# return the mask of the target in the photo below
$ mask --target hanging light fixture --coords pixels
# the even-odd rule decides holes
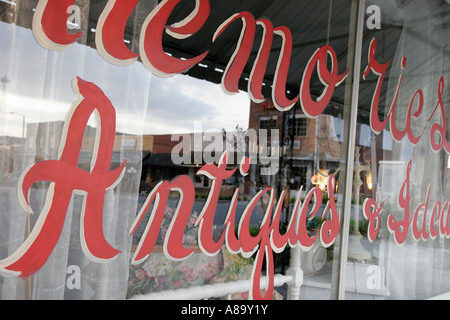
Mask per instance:
[[[319,187],[322,191],[326,190],[328,184],[329,174],[329,170],[325,169],[320,169],[317,174],[313,175],[311,179],[312,184]]]
[[[368,175],[367,174],[366,180],[367,186],[369,190],[372,190],[373,186],[372,177],[372,173],[371,169]]]

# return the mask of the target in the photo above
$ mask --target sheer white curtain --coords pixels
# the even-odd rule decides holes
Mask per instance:
[[[450,113],[449,105],[450,62],[449,50],[450,40],[446,23],[444,12],[448,14],[450,5],[442,1],[430,1],[412,0],[410,1],[374,1],[381,7],[384,19],[403,28],[395,57],[391,61],[392,69],[389,76],[388,93],[386,101],[386,114],[390,107],[397,86],[399,74],[403,75],[402,83],[398,98],[396,119],[399,129],[403,129],[410,100],[415,90],[422,89],[424,96],[424,108],[418,121],[412,121],[418,125],[413,128],[413,134],[418,135],[425,126],[427,128],[420,142],[413,148],[406,139],[393,143],[392,160],[406,162],[411,159],[413,165],[410,178],[412,199],[410,206],[410,217],[412,217],[417,206],[426,200],[428,184],[431,188],[428,209],[428,219],[431,214],[431,209],[436,202],[448,200],[449,190],[446,186],[447,156],[444,151],[436,153],[431,150],[429,139],[430,125],[426,123],[438,101],[438,84],[441,76],[445,77],[444,102],[447,119]],[[435,240],[415,241],[409,231],[409,236],[404,246],[398,246],[393,240],[391,236],[387,244],[382,244],[380,257],[386,268],[386,277],[391,299],[421,299],[430,297],[450,290],[448,279],[448,254],[445,249],[449,241],[439,235]],[[382,187],[396,190],[396,196],[402,182],[396,174],[387,179],[385,174]],[[390,207],[398,220],[405,214],[400,209],[396,214],[396,206],[393,202]],[[400,70],[401,60],[404,55],[408,59],[404,70]],[[439,110],[430,121],[441,123]],[[414,104],[413,111],[417,110],[417,104]],[[400,174],[403,180],[405,174]]]
[[[61,236],[47,263],[29,280],[0,276],[0,294],[2,299],[122,299],[126,297],[131,241],[128,231],[137,209],[142,153],[142,135],[149,99],[151,73],[139,63],[126,67],[116,67],[107,62],[91,47],[77,43],[72,47],[60,52],[45,50],[37,44],[30,28],[8,22],[0,21],[0,77],[1,81],[0,94],[0,260],[10,256],[23,242],[26,234],[27,214],[19,205],[17,186],[19,177],[24,168],[39,161],[57,159],[64,119],[76,96],[72,88],[72,80],[78,76],[87,81],[95,83],[111,101],[116,111],[116,144],[114,148],[111,170],[116,168],[127,159],[126,171],[119,185],[106,193],[103,217],[103,228],[105,237],[110,244],[122,252],[110,263],[96,263],[89,260],[82,251],[80,241],[80,214],[84,196],[73,194]],[[29,198],[34,213],[31,217],[31,227],[41,211],[48,187],[48,182],[39,182],[33,186]],[[79,167],[84,168],[90,161],[93,152],[88,143],[97,129],[93,120],[85,132],[85,144],[80,155]],[[78,271],[80,282],[76,279]]]

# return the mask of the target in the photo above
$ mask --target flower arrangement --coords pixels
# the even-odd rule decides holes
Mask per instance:
[[[223,262],[221,256],[211,257],[207,257],[202,254],[195,254],[185,261],[172,261],[167,259],[162,252],[152,253],[147,260],[140,264],[130,266],[127,297],[137,294],[141,294],[151,292],[201,285],[208,282],[219,273],[223,266]]]
[[[250,278],[254,261],[254,258],[244,258],[240,255],[231,255],[225,247],[220,254],[213,257],[206,256],[198,250],[191,256],[187,259],[182,261],[172,261],[166,258],[162,250],[156,250],[143,262],[138,265],[130,265],[129,272],[127,298],[137,294],[143,294],[151,292],[156,292],[164,290],[170,290],[206,284],[218,283]],[[198,227],[195,225],[198,215],[197,211],[193,213],[188,221],[183,239],[183,244],[196,246],[198,243]],[[168,229],[175,212],[174,208],[168,207],[165,212],[161,230],[158,240],[159,245],[163,243]],[[248,299],[248,292],[233,295],[233,299]]]
[[[223,260],[221,256],[211,257],[204,256],[203,254],[195,254],[186,260],[182,261],[172,261],[166,258],[162,252],[154,252],[145,261],[138,265],[130,265],[129,271],[128,288],[127,297],[137,294],[141,294],[149,292],[155,292],[163,290],[182,288],[197,285],[201,285],[208,282],[219,273],[223,266]],[[194,246],[198,244],[198,226],[194,226],[199,213],[194,211],[187,223],[183,239],[183,244]],[[166,209],[157,243],[162,245],[175,212],[173,208],[168,206]]]

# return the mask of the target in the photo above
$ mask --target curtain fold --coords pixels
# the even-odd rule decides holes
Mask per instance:
[[[408,1],[402,11],[402,32],[395,57],[391,62],[392,69],[389,76],[389,82],[385,110],[385,116],[391,107],[400,75],[403,76],[396,107],[396,124],[402,131],[405,127],[405,120],[411,97],[417,89],[423,90],[424,108],[420,117],[412,122],[417,125],[412,127],[413,132],[417,137],[425,126],[427,130],[417,145],[413,147],[406,138],[399,142],[394,141],[392,151],[392,160],[404,164],[411,159],[413,165],[410,178],[410,193],[412,197],[410,205],[410,219],[418,206],[426,200],[428,187],[431,186],[427,216],[429,220],[433,205],[439,201],[443,204],[448,198],[444,179],[447,160],[444,151],[433,152],[430,145],[430,125],[426,123],[438,101],[438,90],[439,80],[442,75],[448,82],[449,76],[448,32],[444,27],[445,19],[439,15],[441,2],[437,1]],[[435,240],[417,241],[412,238],[410,230],[406,243],[400,247],[394,241],[391,234],[388,243],[382,243],[384,256],[379,258],[385,264],[390,297],[394,299],[422,299],[437,295],[450,289],[444,280],[448,274],[445,262],[448,258],[448,254],[444,249],[444,244],[449,241],[442,236],[438,236]],[[404,167],[399,167],[400,171],[386,179],[386,174],[381,188],[393,188],[397,190],[394,194],[398,195],[404,176]],[[392,213],[399,220],[405,214],[392,199],[387,199]],[[433,117],[430,123],[442,123],[440,110]],[[447,85],[444,90],[444,106],[448,105],[449,90]],[[401,70],[401,59],[407,57],[405,68]],[[396,21],[392,16],[393,23],[400,23],[400,19]],[[417,110],[417,101],[412,110]],[[385,152],[385,156],[388,160],[390,156]],[[399,13],[392,15],[399,17]]]

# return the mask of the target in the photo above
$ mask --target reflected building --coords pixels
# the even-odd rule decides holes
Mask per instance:
[[[258,165],[255,169],[257,186],[269,185],[275,181],[283,187],[291,190],[291,196],[295,196],[295,192],[302,186],[304,191],[308,191],[313,187],[317,186],[324,191],[326,186],[327,175],[334,174],[339,177],[340,166],[345,164],[343,144],[343,140],[345,127],[341,112],[342,107],[336,106],[331,109],[328,114],[324,113],[314,119],[306,117],[299,105],[295,105],[289,112],[281,113],[277,110],[271,100],[268,99],[260,103],[251,102],[249,122],[249,129],[258,130],[277,130],[279,137],[279,144],[274,147],[279,148],[280,162],[280,168],[272,175],[265,175],[264,166]],[[358,153],[355,157],[355,163],[364,164],[372,159],[373,154],[378,155],[379,159],[383,158],[387,161],[392,158],[392,148],[393,140],[388,131],[384,130],[378,139],[370,135],[370,126],[363,122],[357,122],[355,145],[359,147]],[[361,175],[363,182],[361,197],[365,195],[370,196],[373,188],[371,171]]]

